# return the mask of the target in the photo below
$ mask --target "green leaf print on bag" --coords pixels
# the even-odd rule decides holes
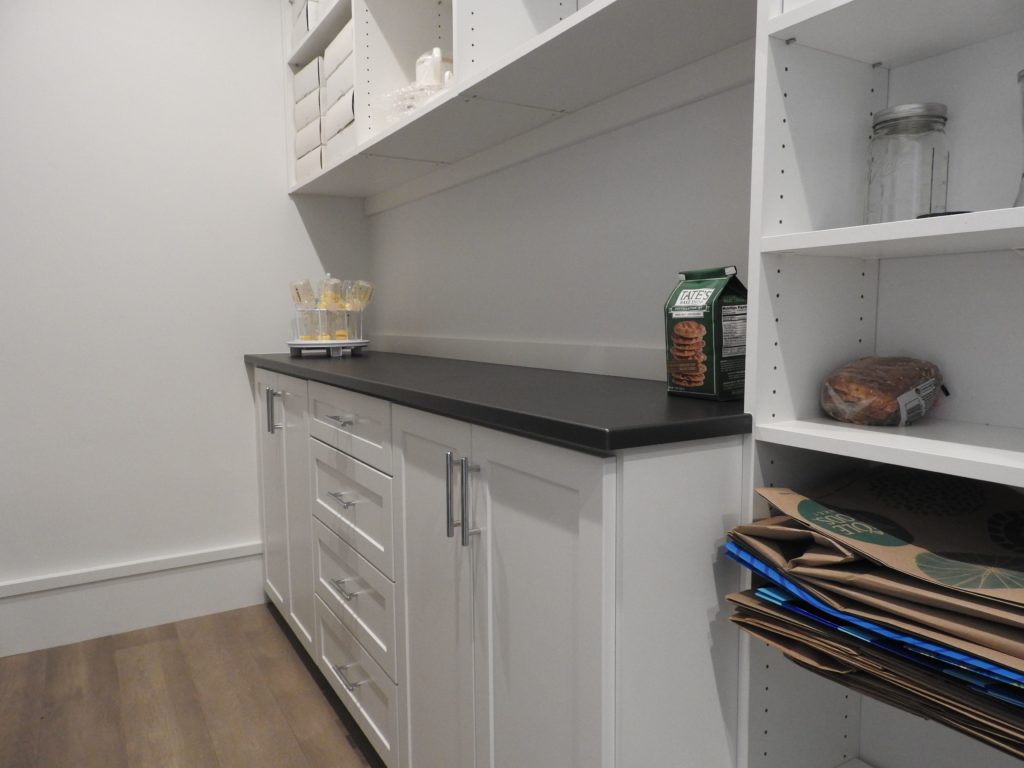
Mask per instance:
[[[913,538],[909,532],[888,518],[875,513],[858,510],[826,507],[810,499],[802,499],[797,506],[798,513],[810,523],[834,535],[881,546],[898,547],[912,542]]]
[[[970,553],[940,553],[922,552],[916,558],[916,564],[925,575],[941,583],[953,587],[964,589],[984,589],[988,590],[1024,588],[1024,557],[982,555]]]

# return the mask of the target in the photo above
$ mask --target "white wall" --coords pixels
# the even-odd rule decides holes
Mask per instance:
[[[752,88],[743,86],[372,217],[370,227],[377,289],[369,333],[376,348],[660,379],[664,366],[662,308],[680,269],[735,264],[745,281],[749,200]]]
[[[369,273],[362,207],[337,200],[290,201],[286,192],[281,10],[277,0],[109,0],[103,3],[50,0],[44,3],[8,2],[0,5],[0,89],[5,101],[0,133],[0,398],[4,406],[0,460],[0,596],[29,591],[45,576],[212,550],[248,555],[259,538],[252,403],[242,357],[245,352],[283,351],[290,315],[287,282],[329,270],[355,276]],[[27,597],[0,599],[0,656],[25,647],[24,631],[14,640],[3,609],[17,601],[18,622],[43,621],[24,608]],[[35,640],[45,645],[77,638],[42,625]],[[131,605],[104,606],[100,599],[82,609],[131,615]],[[247,594],[259,601],[260,585],[255,578]],[[238,578],[252,576],[251,561]]]

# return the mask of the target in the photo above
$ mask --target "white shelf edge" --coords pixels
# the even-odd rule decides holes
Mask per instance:
[[[856,0],[813,0],[791,11],[785,12],[769,19],[766,29],[769,36],[779,36],[787,30],[803,22],[831,11],[855,1]]]
[[[1020,487],[1024,487],[1024,428],[998,427],[936,419],[927,419],[907,427],[863,427],[841,423],[823,417],[755,425],[752,431],[756,440],[776,444],[955,475]]]
[[[797,253],[805,255],[876,259],[971,253],[1002,250],[1024,250],[1024,208],[1007,208],[946,216],[768,236],[761,237],[761,251],[766,254]]]
[[[750,83],[753,63],[753,42],[749,41],[732,47],[581,109],[456,162],[442,165],[429,173],[397,186],[366,197],[365,214],[373,215],[572,145]]]
[[[335,0],[334,4],[320,18],[316,24],[290,53],[287,59],[287,64],[292,67],[301,67],[309,62],[330,43],[333,38],[344,26],[343,18],[352,19],[352,0]]]

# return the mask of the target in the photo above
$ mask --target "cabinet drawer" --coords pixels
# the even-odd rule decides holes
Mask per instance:
[[[398,701],[398,688],[353,636],[321,601],[316,598],[316,662],[334,690],[389,768],[397,765]]]
[[[388,474],[392,473],[392,459],[390,402],[315,382],[309,382],[310,435]]]
[[[317,520],[313,520],[316,540],[314,557],[316,577],[315,592],[393,680],[397,680],[395,649],[395,585],[363,557]]]
[[[389,578],[394,580],[392,481],[390,477],[313,438],[309,438],[312,463],[314,500],[313,514],[331,530]]]

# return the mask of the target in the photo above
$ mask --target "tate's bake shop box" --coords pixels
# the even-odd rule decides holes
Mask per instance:
[[[737,277],[735,265],[718,268],[688,271],[679,274],[679,281],[665,305],[667,385],[669,393],[721,400],[734,400],[743,398],[745,378],[745,350],[747,306],[747,291]]]

